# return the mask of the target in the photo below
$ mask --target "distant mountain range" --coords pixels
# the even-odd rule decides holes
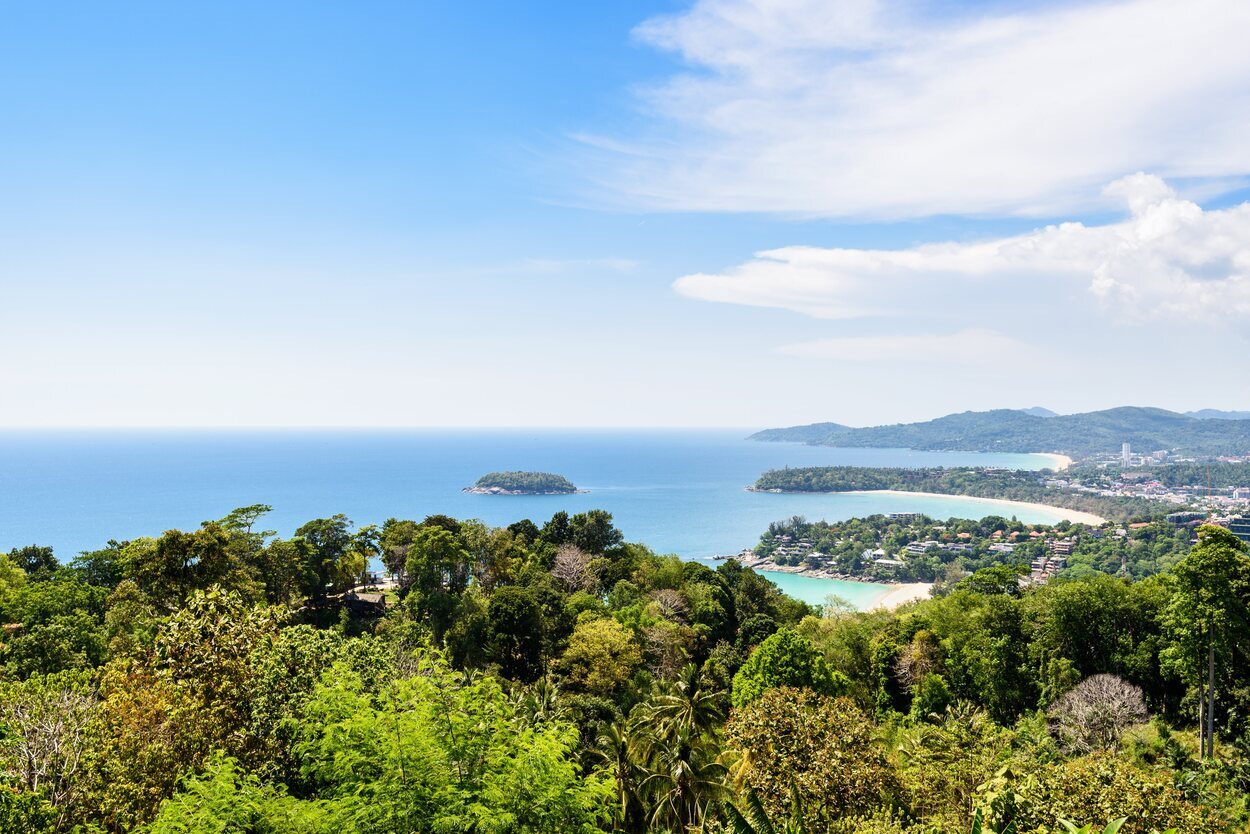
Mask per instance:
[[[1014,452],[1056,452],[1079,456],[1118,452],[1125,441],[1138,453],[1166,449],[1192,456],[1250,454],[1250,413],[1206,410],[1184,414],[1155,408],[1122,407],[1079,414],[1059,415],[1037,406],[1028,410],[1004,409],[953,414],[926,422],[855,428],[835,423],[822,423],[760,431],[750,437],[755,440],[800,442],[830,446]]]
[[[1185,415],[1199,419],[1242,420],[1246,420],[1250,419],[1250,411],[1229,411],[1213,409],[1201,409],[1203,410],[1185,412]]]

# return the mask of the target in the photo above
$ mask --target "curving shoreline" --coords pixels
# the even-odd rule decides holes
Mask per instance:
[[[891,583],[892,588],[883,595],[875,604],[874,608],[892,609],[912,601],[929,598],[935,583]]]
[[[890,582],[834,573],[824,570],[815,570],[799,566],[783,566],[770,561],[756,559],[749,567],[763,573],[783,573],[821,581],[852,582],[864,585],[880,586],[883,590],[870,604],[859,609],[865,611],[880,608],[892,609],[915,600],[929,598],[934,583],[913,582],[909,583]]]
[[[933,584],[920,582],[904,583],[884,581],[839,573],[825,569],[814,569],[799,565],[794,566],[780,565],[768,559],[740,554],[736,558],[743,566],[765,573],[781,573],[804,577],[810,579],[840,582],[848,582],[882,587],[881,593],[872,603],[860,610],[870,610],[882,607],[891,609],[910,601],[928,598]]]
[[[1048,458],[1053,462],[1054,466],[1050,468],[1057,472],[1065,470],[1071,467],[1074,461],[1070,456],[1059,453],[1030,453],[1038,456]]]
[[[899,490],[856,490],[837,494],[872,494],[904,497],[917,496],[964,500],[977,503],[1007,505],[1038,511],[1051,512],[1070,522],[1098,526],[1108,523],[1106,519],[1093,513],[1034,502],[1030,502],[947,493],[939,493]]]

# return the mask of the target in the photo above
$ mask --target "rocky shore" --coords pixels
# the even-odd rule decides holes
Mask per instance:
[[[481,495],[561,495],[584,494],[590,490],[577,489],[573,490],[542,490],[510,489],[496,486],[484,487],[463,487],[462,492]]]
[[[874,584],[899,584],[846,574],[840,572],[823,568],[816,569],[801,565],[792,566],[779,564],[768,558],[756,556],[752,551],[744,551],[733,557],[745,566],[757,570],[790,573],[815,578],[869,583]]]

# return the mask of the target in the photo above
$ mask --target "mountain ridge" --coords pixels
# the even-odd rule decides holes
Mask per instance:
[[[1183,412],[1187,415],[1199,419],[1243,420],[1250,419],[1250,411],[1224,410],[1207,408],[1194,411]]]
[[[1025,453],[1052,452],[1079,456],[1117,453],[1126,441],[1138,452],[1167,450],[1189,455],[1208,456],[1250,453],[1250,419],[1221,418],[1211,419],[1151,407],[1123,406],[1109,409],[1066,415],[1040,416],[1031,410],[1003,409],[960,412],[926,421],[856,428],[834,423],[818,423],[756,432],[749,439],[774,442],[802,442],[815,445]]]

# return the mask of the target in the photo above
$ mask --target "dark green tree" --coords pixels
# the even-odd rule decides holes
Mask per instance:
[[[829,668],[823,655],[806,639],[793,630],[786,627],[769,637],[753,652],[734,677],[732,698],[734,707],[741,707],[754,701],[770,689],[781,686],[810,689],[822,695],[834,696],[844,694],[849,687],[849,682],[845,675]]]
[[[407,554],[406,569],[408,584],[408,602],[417,617],[428,622],[436,638],[440,640],[452,622],[458,598],[467,586],[470,573],[470,555],[457,536],[443,525],[424,526],[416,535]]]
[[[498,664],[502,674],[509,678],[528,683],[538,678],[542,670],[542,646],[543,620],[541,610],[533,595],[525,589],[509,586],[498,589],[491,597],[487,609],[489,659]]]
[[[79,575],[84,582],[100,587],[113,588],[123,579],[123,562],[122,553],[128,543],[110,540],[105,548],[80,553],[70,564],[70,569]]]
[[[568,513],[564,511],[558,511],[543,527],[540,533],[541,541],[551,545],[558,545],[570,542],[572,537],[572,529]]]
[[[1198,542],[1174,569],[1174,592],[1164,616],[1174,643],[1166,652],[1168,662],[1198,691],[1199,715],[1203,754],[1212,757],[1217,720],[1236,735],[1245,728],[1245,703],[1233,703],[1233,695],[1240,693],[1240,700],[1245,698],[1244,688],[1250,675],[1250,556],[1245,543],[1221,526],[1205,525],[1198,529]]]
[[[574,515],[569,522],[571,542],[585,552],[593,554],[604,554],[622,544],[624,540],[623,534],[613,525],[612,514],[598,509]]]
[[[298,528],[295,534],[306,546],[305,552],[308,568],[305,578],[311,585],[303,590],[313,598],[323,598],[329,593],[341,589],[344,582],[339,570],[340,564],[352,550],[354,542],[350,521],[344,514],[337,514],[332,517],[312,520]]]
[[[55,557],[51,547],[32,545],[12,549],[9,555],[10,559],[27,574],[28,578],[35,580],[44,578],[58,569],[59,563]]]

